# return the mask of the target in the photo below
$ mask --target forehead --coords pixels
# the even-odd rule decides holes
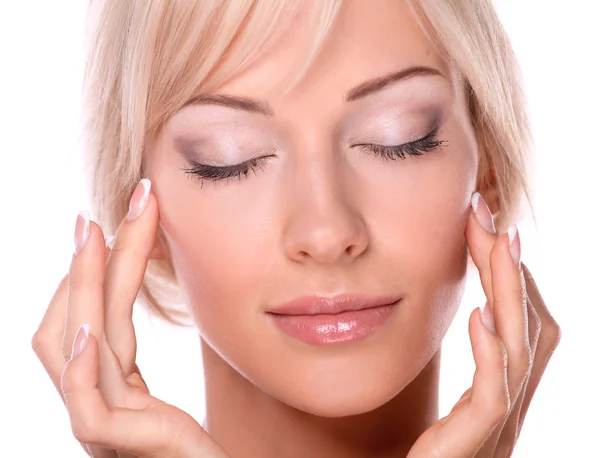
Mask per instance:
[[[427,66],[435,68],[451,80],[448,67],[420,27],[409,6],[402,0],[379,0],[375,2],[360,0],[347,0],[342,3],[339,12],[313,62],[300,80],[285,97],[289,98],[343,94],[350,88],[367,80],[415,66]],[[309,20],[310,12],[305,7],[291,24],[284,24],[285,31],[275,45],[251,66],[218,88],[216,92],[272,100],[282,97],[273,91],[281,82],[293,76],[307,58],[317,30],[314,23]]]

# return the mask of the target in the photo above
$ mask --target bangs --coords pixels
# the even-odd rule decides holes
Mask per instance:
[[[234,2],[221,0],[191,2],[187,0],[162,2],[163,8],[153,8],[157,23],[156,48],[150,52],[147,44],[143,44],[145,52],[154,58],[148,94],[148,113],[152,115],[148,120],[148,131],[153,132],[190,99],[210,92],[242,72],[271,50],[290,26],[298,20],[307,21],[314,32],[304,55],[300,56],[294,67],[273,90],[288,92],[302,77],[317,54],[338,12],[341,0],[321,0],[317,2],[308,2],[301,0],[238,0]],[[139,56],[139,49],[134,52]]]
[[[342,0],[88,0],[85,34],[85,65],[82,96],[82,139],[93,214],[106,233],[113,234],[127,213],[130,198],[144,171],[144,152],[146,144],[176,112],[192,99],[209,93],[241,73],[270,51],[298,21],[305,22],[311,31],[311,39],[292,67],[273,88],[274,92],[291,90],[303,77],[317,55],[338,13]],[[501,233],[515,217],[523,192],[528,199],[527,172],[531,138],[518,65],[508,38],[497,17],[491,0],[407,0],[422,28],[441,54],[466,81],[472,123],[478,140],[479,158],[477,189],[498,194],[496,227]],[[173,265],[168,254],[165,260],[150,260],[139,296],[152,310],[173,323],[187,316]],[[165,238],[160,226],[156,238]]]

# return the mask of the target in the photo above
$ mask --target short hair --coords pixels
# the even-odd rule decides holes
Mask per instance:
[[[127,212],[129,200],[137,183],[143,175],[144,146],[147,139],[158,133],[166,121],[193,97],[209,92],[256,61],[268,47],[279,38],[304,3],[300,0],[155,0],[142,2],[133,0],[90,0],[86,20],[86,61],[83,86],[83,143],[93,215],[106,233],[114,233]],[[527,174],[530,136],[518,64],[508,38],[496,14],[491,0],[406,0],[419,24],[445,61],[462,77],[468,97],[471,120],[478,143],[478,165],[477,188],[484,196],[492,190],[497,197],[496,228],[502,232],[517,215],[523,195],[530,202]],[[170,256],[163,260],[150,260],[139,297],[150,309],[171,322],[183,324],[187,317]],[[332,25],[343,0],[320,0],[310,3],[310,19],[315,31],[313,44],[304,56],[300,56],[291,84],[297,82],[313,60]]]

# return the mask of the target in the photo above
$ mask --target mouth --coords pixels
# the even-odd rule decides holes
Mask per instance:
[[[359,340],[367,337],[383,326],[397,310],[401,299],[390,297],[345,294],[330,298],[315,296],[305,296],[281,305],[272,309],[267,312],[279,329],[289,336],[296,339],[312,345],[326,345]]]

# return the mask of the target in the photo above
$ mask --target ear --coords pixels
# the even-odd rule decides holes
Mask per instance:
[[[498,185],[495,175],[494,171],[490,169],[482,180],[481,179],[480,185],[478,190],[485,200],[493,216],[500,212],[500,197]]]

